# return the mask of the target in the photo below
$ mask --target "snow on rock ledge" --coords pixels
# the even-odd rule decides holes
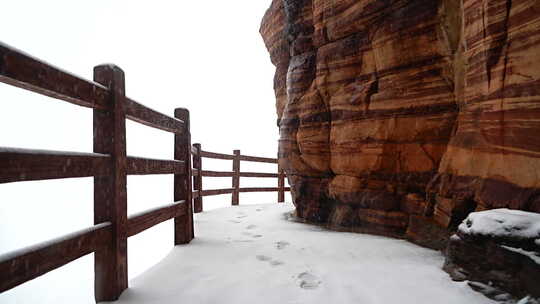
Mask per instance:
[[[517,299],[529,296],[540,300],[540,245],[540,214],[508,209],[495,209],[472,213],[459,225],[457,233],[450,238],[446,252],[444,270],[448,272],[454,280],[479,282],[490,286],[490,292],[481,292],[494,299],[508,292]]]
[[[498,243],[529,250],[536,250],[540,249],[540,214],[516,210],[504,209],[495,209],[491,210],[471,213],[459,226],[457,234],[462,238],[485,238],[492,239]]]

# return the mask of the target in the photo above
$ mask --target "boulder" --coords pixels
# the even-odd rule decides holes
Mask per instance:
[[[519,298],[530,296],[534,298],[540,298],[540,248],[540,214],[506,209],[494,209],[487,211],[471,213],[459,227],[456,234],[451,237],[446,250],[446,258],[444,270],[448,272],[454,280],[461,281],[466,280],[476,282],[472,287],[495,299],[507,293]]]

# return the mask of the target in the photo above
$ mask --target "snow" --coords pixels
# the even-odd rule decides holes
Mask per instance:
[[[107,158],[110,156],[106,154],[94,153],[82,152],[64,151],[52,150],[34,149],[30,149],[10,147],[0,147],[0,153],[12,153],[32,155],[39,155],[43,154],[53,156],[67,156],[65,157],[74,156],[85,156],[100,157]]]
[[[538,253],[532,251],[528,251],[521,248],[517,248],[503,245],[500,246],[510,251],[518,253],[526,256],[532,260],[536,263],[540,265],[540,257],[538,254]]]
[[[530,296],[526,296],[517,303],[518,304],[535,304],[540,303],[537,299],[535,299]]]
[[[483,235],[494,237],[509,237],[519,239],[537,239],[534,243],[539,244],[538,238],[540,238],[540,214],[523,211],[506,209],[495,209],[491,210],[471,213],[458,228],[460,232],[464,234]]]
[[[515,303],[512,296],[504,291],[496,287],[492,286],[491,281],[488,285],[481,282],[471,281],[466,281],[469,286],[473,289],[483,294],[496,301],[501,302],[505,302],[503,304],[511,304]]]
[[[451,304],[460,303],[495,303],[469,288],[467,284],[454,282],[440,269],[445,259],[439,252],[419,247],[406,241],[370,235],[329,231],[320,227],[287,220],[285,214],[293,210],[292,204],[233,206],[195,215],[196,238],[188,245],[176,246],[167,257],[144,273],[130,281],[130,286],[116,303],[158,303],[162,304],[173,303],[355,303],[369,304],[382,303],[420,304],[425,303]]]
[[[131,214],[128,217],[128,219],[136,218],[136,217],[148,214],[163,208],[170,207],[184,203],[186,201],[179,201],[179,202],[163,204],[141,211]]]

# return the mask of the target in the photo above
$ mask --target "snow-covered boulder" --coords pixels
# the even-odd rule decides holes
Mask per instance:
[[[459,225],[457,233],[461,238],[487,239],[491,239],[500,244],[504,244],[514,247],[536,251],[540,248],[540,214],[518,210],[502,209],[494,209],[486,211],[472,213]]]
[[[540,214],[522,211],[505,209],[494,209],[492,210],[471,213],[459,226],[456,234],[450,238],[446,252],[446,258],[444,269],[456,280],[465,280],[483,283],[490,288],[489,296],[496,297],[504,293],[508,293],[518,298],[529,296],[540,299]]]

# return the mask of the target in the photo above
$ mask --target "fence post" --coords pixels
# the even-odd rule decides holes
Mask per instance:
[[[111,65],[102,65],[94,67],[94,81],[108,87],[110,93],[109,106],[108,110],[93,110],[93,151],[97,153],[110,154],[112,161],[112,168],[110,176],[94,177],[94,223],[112,222],[112,241],[108,246],[95,252],[95,298],[97,302],[117,300],[120,295],[128,286],[127,267],[127,214],[126,141],[125,118],[125,81],[124,72],[118,67]]]
[[[193,157],[193,168],[197,170],[198,174],[195,176],[193,176],[193,189],[197,191],[197,196],[194,200],[194,212],[199,213],[203,211],[202,182],[202,169],[201,144],[197,143],[193,145],[196,151]]]
[[[284,172],[278,163],[278,203],[282,203],[285,201],[284,196],[285,192],[284,194],[285,175]]]
[[[232,184],[232,188],[234,189],[232,193],[232,205],[239,205],[239,199],[240,171],[240,150],[234,150],[233,152],[234,156],[233,163],[233,171]]]
[[[176,245],[189,243],[194,238],[193,219],[192,193],[191,176],[191,143],[189,110],[182,108],[177,108],[175,111],[175,117],[184,121],[184,128],[182,134],[175,134],[174,155],[174,160],[180,160],[185,162],[185,170],[183,174],[174,174],[174,201],[177,202],[185,199],[187,205],[186,214],[174,218],[174,244]]]

